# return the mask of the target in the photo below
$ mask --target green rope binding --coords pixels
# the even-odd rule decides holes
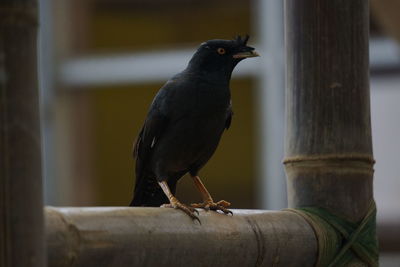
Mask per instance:
[[[378,251],[378,244],[376,236],[376,205],[372,200],[366,215],[362,221],[356,224],[348,221],[333,214],[322,208],[314,207],[308,207],[293,209],[284,209],[287,211],[293,212],[303,217],[312,227],[318,240],[318,258],[315,266],[327,267],[348,266],[379,266],[378,260],[379,256]]]

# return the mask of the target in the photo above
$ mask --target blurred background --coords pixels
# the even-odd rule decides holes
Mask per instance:
[[[166,80],[184,68],[198,45],[203,41],[216,38],[230,39],[239,34],[249,34],[251,43],[263,57],[241,62],[234,72],[231,85],[234,114],[232,126],[224,135],[216,153],[200,174],[204,182],[215,199],[225,199],[232,202],[234,208],[280,209],[286,207],[286,188],[282,162],[283,156],[284,116],[284,48],[283,1],[278,0],[94,0],[40,0],[40,73],[43,126],[45,204],[59,206],[126,206],[131,199],[134,181],[134,162],[131,155],[133,143],[143,122],[153,97]],[[371,101],[375,166],[375,196],[378,207],[378,220],[382,254],[381,266],[400,266],[400,168],[398,151],[400,151],[400,52],[400,2],[391,0],[371,0],[371,29],[370,50],[371,72]],[[199,201],[200,197],[189,179],[183,178],[178,187],[178,198],[185,202]]]

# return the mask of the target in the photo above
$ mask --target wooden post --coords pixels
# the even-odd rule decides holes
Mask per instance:
[[[3,0],[0,4],[0,267],[43,267],[45,264],[43,236],[43,211],[41,173],[41,147],[38,99],[36,50],[37,24],[37,6],[35,0]]]
[[[373,163],[370,120],[368,39],[369,39],[369,6],[367,0],[332,0],[328,1],[312,0],[285,0],[286,19],[287,85],[287,125],[285,166],[288,180],[289,207],[322,207],[353,222],[358,221],[363,218],[373,197],[372,185],[373,173]]]

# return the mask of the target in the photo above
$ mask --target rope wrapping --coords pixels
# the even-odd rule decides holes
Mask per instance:
[[[375,267],[379,266],[378,244],[376,234],[376,206],[374,201],[372,200],[365,216],[359,223],[350,222],[329,212],[325,209],[317,207],[307,207],[292,209],[285,209],[286,211],[293,212],[303,217],[311,226],[315,232],[318,244],[318,257],[316,263],[317,267],[361,266],[368,266]]]

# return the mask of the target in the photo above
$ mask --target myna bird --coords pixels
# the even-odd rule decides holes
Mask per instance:
[[[242,59],[259,56],[253,47],[247,46],[248,36],[244,38],[238,37],[233,40],[210,40],[201,44],[189,62],[185,70],[171,78],[158,92],[151,105],[144,123],[134,145],[134,156],[136,160],[136,180],[133,199],[130,206],[159,206],[180,209],[194,219],[199,219],[194,213],[196,208],[201,208],[231,213],[228,209],[230,203],[223,200],[215,202],[198,176],[199,171],[210,159],[217,147],[223,132],[230,127],[232,118],[231,95],[229,85],[233,69]],[[202,195],[203,203],[188,206],[180,202],[175,196],[177,181],[188,172],[190,174],[196,187]]]

